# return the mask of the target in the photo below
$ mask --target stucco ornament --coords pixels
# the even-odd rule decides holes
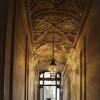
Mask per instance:
[[[81,0],[25,0],[25,5],[27,18],[29,30],[30,32],[30,37],[33,44],[33,48],[35,51],[35,53],[36,59],[33,59],[37,61],[39,71],[47,70],[51,62],[52,56],[52,45],[51,47],[52,41],[52,37],[56,38],[55,39],[55,61],[58,67],[60,72],[62,72],[64,69],[66,65],[66,61],[71,64],[71,63],[69,59],[71,58],[67,56],[72,54],[68,54],[73,47],[74,49],[76,45],[80,35],[82,27],[81,25],[83,25],[83,19],[85,10],[85,6],[83,4],[83,0],[81,3]],[[76,63],[75,59],[74,57],[73,61],[74,65]]]

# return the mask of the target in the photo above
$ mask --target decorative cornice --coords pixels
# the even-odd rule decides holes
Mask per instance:
[[[73,47],[76,47],[78,41],[84,26],[86,21],[91,8],[94,0],[91,0],[84,13],[84,15],[81,22],[80,27],[74,42],[73,45]]]
[[[24,0],[25,9],[26,13],[27,21],[30,34],[30,38],[33,45],[33,38],[32,33],[33,33],[31,20],[30,10],[29,9],[28,0]]]

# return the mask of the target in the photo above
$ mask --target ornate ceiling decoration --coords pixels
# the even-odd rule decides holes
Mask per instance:
[[[87,10],[86,6],[86,2],[85,2],[82,0],[25,0],[25,5],[27,18],[30,32],[31,39],[33,44],[33,48],[35,52],[37,57],[38,67],[40,71],[45,70],[49,67],[51,61],[52,55],[51,48],[52,50],[51,44],[52,46],[52,38],[54,35],[55,41],[55,56],[56,62],[59,68],[59,71],[63,71],[64,68],[66,64],[67,59],[67,55],[70,49],[75,47],[76,44],[79,38],[81,32],[80,29],[82,29],[82,26],[86,19],[87,14],[89,14],[85,11]],[[85,19],[84,17],[85,15]]]

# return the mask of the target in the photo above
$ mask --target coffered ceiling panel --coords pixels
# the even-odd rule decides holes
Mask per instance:
[[[86,11],[86,2],[82,0],[25,0],[25,5],[27,18],[30,32],[30,36],[33,44],[33,50],[34,50],[36,55],[36,59],[38,63],[38,69],[41,71],[48,69],[49,66],[51,62],[52,56],[52,37],[54,37],[54,41],[55,41],[54,45],[55,49],[54,48],[56,64],[58,65],[59,69],[59,71],[63,71],[64,68],[66,64],[67,58],[67,54],[69,53],[70,49],[75,47],[81,33],[82,25],[84,25],[85,20],[88,13]]]

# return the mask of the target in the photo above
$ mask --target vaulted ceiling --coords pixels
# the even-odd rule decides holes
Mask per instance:
[[[56,63],[59,68],[59,71],[63,71],[67,61],[67,54],[69,53],[70,49],[75,47],[79,38],[81,31],[83,27],[88,13],[86,12],[87,8],[85,0],[25,0],[25,4],[27,19],[28,24],[30,33],[31,40],[33,44],[33,49],[35,56],[36,54],[36,58],[38,65],[38,67],[40,71],[48,69],[49,66],[51,62],[52,56],[52,37],[54,37],[54,42],[55,40],[54,47],[55,57]]]

